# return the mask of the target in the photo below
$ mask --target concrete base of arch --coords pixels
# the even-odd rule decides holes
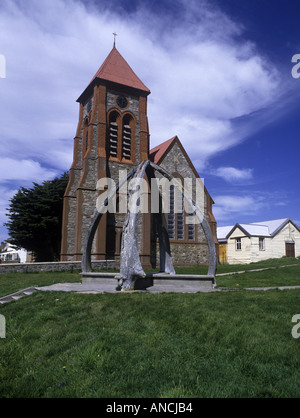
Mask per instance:
[[[192,292],[212,290],[215,286],[215,277],[207,275],[194,275],[174,274],[174,275],[163,273],[148,273],[145,278],[138,277],[134,285],[134,291],[166,292]],[[88,272],[81,274],[82,278],[82,283],[85,285],[103,285],[116,290],[119,288],[119,283],[120,275],[115,273],[103,272]]]

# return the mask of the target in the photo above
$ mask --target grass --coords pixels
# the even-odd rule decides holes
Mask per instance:
[[[235,274],[228,276],[221,277],[217,277],[217,286],[222,287],[237,288],[260,287],[295,286],[300,286],[300,266],[295,267],[283,268],[278,268],[275,270],[271,270],[255,272],[248,272],[241,274]]]
[[[0,339],[0,397],[19,398],[78,397],[127,398],[244,397],[300,397],[300,339],[292,338],[292,317],[300,312],[300,289],[292,290],[247,291],[242,288],[261,284],[275,286],[300,282],[300,260],[266,262],[273,270],[219,277],[217,283],[241,289],[237,292],[226,292],[183,294],[118,293],[114,294],[80,294],[60,292],[40,292],[0,307],[0,313],[6,318],[6,339]],[[79,273],[67,273],[12,274],[0,276],[0,293],[5,294],[15,286],[17,290],[34,285],[44,285],[65,281],[79,281]],[[285,268],[278,267],[289,262],[298,265]],[[249,266],[234,266],[237,272]]]
[[[242,288],[246,287],[267,286],[300,285],[300,259],[284,258],[281,259],[273,259],[245,265],[218,265],[217,273],[222,273],[244,271],[262,268],[270,268],[273,270],[260,272],[239,274],[235,274],[228,276],[219,276],[216,278],[218,287],[233,287]],[[10,294],[28,287],[45,286],[57,283],[80,283],[81,277],[79,271],[69,272],[64,272],[15,273],[0,274],[0,297]],[[207,274],[207,266],[199,266],[188,267],[176,267],[177,274]],[[292,264],[294,265],[286,269],[279,266]]]
[[[250,287],[291,286],[300,285],[300,259],[290,258],[284,258],[277,259],[272,259],[244,265],[230,265],[226,264],[217,266],[217,273],[216,282],[218,287],[225,287],[241,289]],[[207,274],[207,266],[194,266],[190,267],[176,267],[176,273],[181,274]],[[234,273],[226,276],[218,276],[218,274],[228,273],[230,272]],[[259,269],[269,269],[267,270],[253,272],[249,270],[256,270]],[[244,271],[245,273],[241,274],[237,272]],[[289,266],[284,268],[281,266]]]
[[[300,366],[299,341],[291,337],[292,316],[299,312],[300,290],[284,291],[253,292],[249,291],[193,294],[109,294],[87,295],[58,292],[36,293],[31,296],[0,307],[0,313],[5,315],[7,328],[6,339],[0,339],[0,397],[131,397],[135,398],[162,397],[299,397]]]
[[[46,286],[58,283],[66,282],[73,283],[80,282],[81,278],[79,272],[69,272],[50,272],[28,273],[12,273],[0,274],[0,297],[2,297],[20,290],[24,289],[28,287],[33,287]]]

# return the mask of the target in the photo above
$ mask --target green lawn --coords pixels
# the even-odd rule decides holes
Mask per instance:
[[[300,299],[300,290],[257,292],[244,291],[238,292],[227,292],[187,294],[126,294],[122,293],[112,294],[84,295],[60,292],[38,293],[0,307],[0,313],[5,315],[7,328],[6,338],[0,340],[0,397],[241,397],[300,397],[300,339],[293,339],[291,333],[293,315],[299,313]]]
[[[269,270],[258,271],[252,272],[248,272],[247,269],[241,269],[247,272],[240,274],[234,274],[227,276],[217,276],[216,278],[217,286],[222,287],[238,288],[259,287],[289,286],[300,286],[300,261],[295,259],[293,265],[289,267],[280,267],[280,265],[276,265]],[[255,266],[254,269],[259,268]]]
[[[280,259],[274,259],[243,265],[218,265],[216,281],[218,287],[225,287],[241,289],[251,287],[291,286],[300,285],[300,259],[290,258],[282,258]],[[207,274],[207,266],[194,266],[192,267],[176,267],[176,273],[201,274]],[[233,271],[233,275],[219,276],[217,274],[228,273]],[[257,269],[269,269],[267,270],[251,272],[248,270],[255,270]],[[242,274],[238,274],[239,271],[246,271]],[[281,267],[283,266],[291,266],[289,267]]]
[[[300,397],[300,339],[292,338],[292,317],[300,312],[300,289],[292,290],[247,291],[183,294],[118,293],[114,294],[82,294],[59,292],[39,292],[11,303],[0,306],[0,313],[6,318],[6,338],[0,339],[0,397],[171,397]],[[247,273],[220,278],[236,288],[251,287],[254,282],[281,285],[299,280],[299,265],[284,269],[277,268],[263,272]],[[40,274],[22,274],[5,278],[0,275],[0,292],[7,294],[6,280],[17,281],[18,288],[64,281],[79,281],[79,273],[44,273]]]
[[[236,274],[228,276],[217,276],[216,280],[219,287],[233,287],[242,288],[246,287],[267,286],[300,285],[300,260],[296,259],[283,258],[281,259],[275,259],[244,265],[218,265],[217,274],[222,273],[242,271],[246,270],[264,268],[272,268],[272,270],[260,272],[240,274]],[[4,296],[25,288],[35,286],[44,286],[58,283],[75,282],[79,283],[81,279],[79,271],[75,272],[61,272],[19,273],[0,274],[0,297]],[[195,266],[191,267],[176,267],[177,274],[207,274],[207,266]],[[292,264],[294,265],[286,269],[279,266]]]
[[[28,287],[33,287],[46,286],[58,283],[66,283],[81,282],[81,277],[78,270],[78,272],[50,272],[28,273],[14,273],[0,274],[0,297],[2,297],[20,290],[24,289]]]

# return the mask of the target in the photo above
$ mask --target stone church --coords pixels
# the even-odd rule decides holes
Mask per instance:
[[[147,99],[150,91],[134,72],[115,46],[111,51],[91,81],[77,100],[79,104],[79,119],[74,144],[73,162],[70,169],[69,181],[64,197],[61,255],[61,261],[76,261],[81,260],[85,240],[96,206],[97,197],[104,191],[97,190],[97,181],[102,178],[111,178],[118,182],[120,170],[128,170],[145,160],[150,160],[163,168],[180,180],[187,178],[200,178],[177,135],[150,150],[149,129],[147,114]],[[185,211],[176,213],[172,208],[172,200],[174,203],[174,189],[170,188],[169,196],[170,210],[165,215],[174,265],[208,264],[208,246],[201,225],[185,222],[188,215]],[[126,213],[113,213],[107,212],[102,217],[95,235],[92,251],[92,259],[97,260],[120,259],[122,231]],[[160,264],[156,229],[154,218],[150,212],[140,215],[139,252],[143,267],[153,267]],[[212,210],[213,200],[204,186],[204,215],[210,226],[217,246],[216,223]]]

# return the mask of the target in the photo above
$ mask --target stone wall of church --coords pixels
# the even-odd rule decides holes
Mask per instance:
[[[171,243],[171,252],[174,266],[179,266],[192,265],[199,264],[199,265],[203,264],[205,265],[209,263],[209,255],[208,246],[205,242],[203,243]]]
[[[205,235],[200,224],[194,227],[197,234],[196,242],[185,240],[170,241],[171,247],[171,251],[174,265],[208,264],[209,260],[209,250]],[[188,178],[193,180],[193,192],[192,196],[194,200],[196,199],[195,178],[195,174],[178,144],[176,142],[164,159],[159,165],[166,170],[169,174],[178,175],[183,179]],[[207,197],[204,192],[201,198],[203,214],[208,222],[209,218],[207,210]],[[159,260],[159,249],[157,246],[157,260]]]

